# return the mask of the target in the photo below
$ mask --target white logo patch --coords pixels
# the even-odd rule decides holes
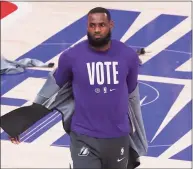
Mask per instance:
[[[120,162],[124,159],[126,158],[124,157],[120,159],[118,157],[117,162]]]
[[[82,147],[79,154],[77,155],[80,156],[88,156],[89,152],[89,149],[86,147]]]

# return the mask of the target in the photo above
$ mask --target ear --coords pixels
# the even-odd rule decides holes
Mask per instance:
[[[114,27],[114,21],[112,19],[110,22],[110,29],[112,30]]]
[[[86,28],[88,32],[89,26],[89,22],[87,20],[87,26],[86,24],[87,27]]]

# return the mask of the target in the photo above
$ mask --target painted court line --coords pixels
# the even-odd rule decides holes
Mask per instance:
[[[25,137],[28,136],[30,133],[37,133],[37,130],[36,129],[38,129],[38,131],[40,130],[38,128],[43,125],[44,123],[49,124],[52,121],[49,119],[56,118],[57,117],[58,112],[54,113],[53,115],[46,119],[44,121],[35,127],[35,128],[33,128],[32,130],[25,134],[23,137],[21,137],[22,140],[24,138],[25,140],[24,141],[26,140]],[[46,123],[47,121],[48,123]],[[44,125],[45,126],[45,125]],[[36,131],[35,130],[36,130]],[[35,132],[34,131],[35,131]]]
[[[41,43],[43,44],[39,44],[42,45],[73,45],[73,43]],[[161,51],[166,51],[178,53],[189,54],[190,55],[193,53],[183,51],[173,50],[165,49]],[[136,48],[146,48],[143,46],[137,46],[129,45],[129,47]],[[151,53],[151,51],[147,51],[147,53]]]
[[[25,141],[30,138],[39,131],[45,127],[53,121],[58,117],[60,116],[60,114],[54,117],[54,118],[44,125],[37,130],[33,133],[23,140],[21,141]]]

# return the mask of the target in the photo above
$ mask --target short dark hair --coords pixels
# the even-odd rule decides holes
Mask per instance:
[[[92,9],[88,12],[88,16],[90,14],[99,13],[103,13],[107,14],[107,17],[110,22],[111,18],[111,15],[109,11],[110,10],[105,9],[107,8],[100,7],[96,7]]]

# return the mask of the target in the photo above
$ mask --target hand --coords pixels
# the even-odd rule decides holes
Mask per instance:
[[[19,138],[20,137],[14,137],[10,138],[10,139],[13,144],[19,144],[20,143]]]

